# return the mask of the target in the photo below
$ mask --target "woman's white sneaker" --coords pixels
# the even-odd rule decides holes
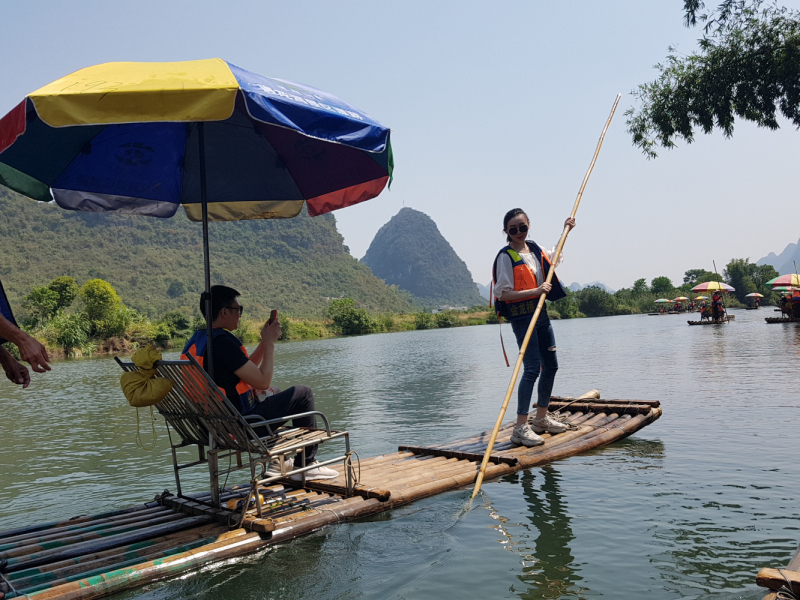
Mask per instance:
[[[524,423],[513,429],[510,441],[513,444],[522,445],[528,447],[532,447],[544,444],[544,440],[534,432],[530,425]]]
[[[562,433],[568,429],[567,425],[554,419],[547,413],[542,419],[535,419],[531,420],[531,425],[534,432],[539,433],[543,433],[545,432],[553,434]]]

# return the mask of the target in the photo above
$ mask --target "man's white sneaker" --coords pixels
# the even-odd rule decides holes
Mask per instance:
[[[543,433],[545,432],[553,434],[562,433],[568,429],[567,425],[556,420],[547,414],[541,419],[534,419],[531,421],[531,425],[534,432],[539,433]]]
[[[270,461],[268,468],[266,472],[266,476],[271,477],[280,476],[281,474],[279,459],[275,458]],[[285,466],[285,472],[290,472],[294,467],[292,458],[287,458],[284,460]]]
[[[305,476],[306,480],[323,480],[336,478],[339,474],[336,470],[331,469],[324,466],[317,466],[305,472]],[[298,473],[290,476],[290,479],[297,481],[302,481],[302,474]],[[319,464],[318,461],[313,461],[308,466],[314,466]]]
[[[533,431],[531,427],[526,423],[521,424],[513,429],[512,435],[510,440],[512,444],[522,445],[528,447],[532,447],[544,444],[544,440]]]

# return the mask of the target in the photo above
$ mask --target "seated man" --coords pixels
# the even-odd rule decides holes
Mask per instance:
[[[312,390],[306,386],[298,385],[269,396],[262,402],[254,402],[253,389],[270,390],[273,375],[275,343],[281,334],[280,322],[276,319],[272,324],[265,323],[261,330],[261,341],[250,357],[239,340],[230,332],[238,327],[243,308],[238,301],[239,292],[229,287],[217,285],[211,287],[211,312],[213,347],[213,380],[241,414],[256,414],[268,420],[315,410]],[[195,332],[184,348],[182,358],[191,353],[203,366],[207,345],[207,333],[204,329]],[[307,480],[332,479],[338,475],[338,471],[320,466],[307,471],[305,475]],[[294,427],[317,427],[314,415],[292,420]],[[314,466],[317,445],[305,447],[305,466]],[[205,303],[201,296],[200,308],[205,318]],[[299,454],[294,462],[298,469],[301,464]]]

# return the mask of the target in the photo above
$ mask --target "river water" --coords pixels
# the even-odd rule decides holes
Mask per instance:
[[[575,396],[597,387],[606,398],[661,400],[663,418],[626,440],[595,451],[486,483],[478,500],[467,510],[468,488],[445,493],[363,521],[332,526],[286,544],[117,596],[123,598],[351,599],[540,598],[757,599],[763,595],[753,583],[760,567],[785,565],[800,541],[799,425],[800,328],[795,324],[766,325],[763,318],[775,314],[769,309],[732,311],[737,320],[725,326],[688,327],[685,316],[632,316],[554,321],[560,366],[553,394]],[[502,360],[497,325],[412,332],[279,344],[275,382],[282,387],[304,382],[314,388],[317,404],[338,427],[349,429],[356,450],[364,457],[394,451],[399,444],[425,445],[466,436],[493,426],[511,373]],[[155,450],[145,451],[135,446],[136,414],[127,405],[118,386],[120,370],[111,358],[59,361],[24,392],[0,381],[0,530],[145,502],[164,489],[174,489],[165,428],[158,422]],[[207,477],[199,469],[192,480],[201,488]],[[509,326],[503,326],[507,346],[515,347]]]

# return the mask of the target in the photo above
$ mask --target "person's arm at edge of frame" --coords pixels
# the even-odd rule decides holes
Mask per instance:
[[[6,348],[0,345],[0,365],[2,366],[6,376],[11,382],[22,386],[24,390],[30,383],[30,373],[26,367],[15,359]]]
[[[43,373],[52,369],[49,364],[49,357],[45,348],[40,342],[15,326],[0,314],[0,336],[15,344],[18,348],[22,359],[30,364],[32,369],[36,372]]]
[[[254,352],[255,356],[259,350],[263,348],[263,356],[259,366],[250,360],[234,372],[237,377],[254,388],[264,390],[268,389],[271,383],[274,371],[274,356],[275,344],[281,333],[280,321],[276,319],[272,324],[265,323],[261,331],[261,341],[258,348]]]

